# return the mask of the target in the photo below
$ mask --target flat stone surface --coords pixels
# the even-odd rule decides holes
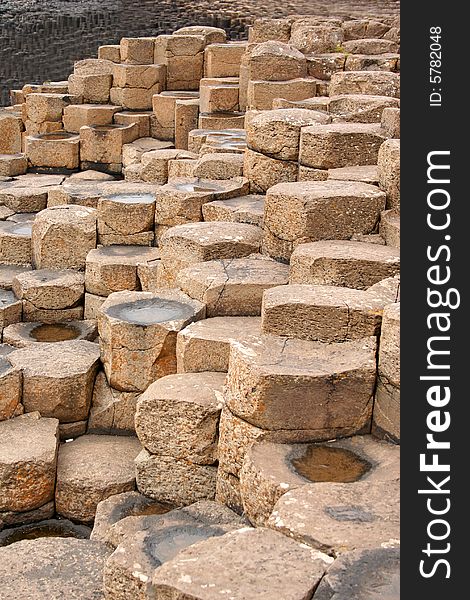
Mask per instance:
[[[151,384],[138,400],[135,422],[137,435],[143,446],[154,454],[163,454],[201,464],[213,464],[217,458],[218,423],[223,402],[223,387],[226,374],[206,372],[168,375]]]
[[[88,415],[94,381],[98,369],[99,353],[99,346],[93,342],[82,340],[73,340],[60,343],[50,343],[34,344],[17,350],[9,355],[8,359],[12,365],[22,370],[23,374],[23,403],[27,412],[38,411],[44,416],[57,418],[62,422],[73,422],[86,419]]]
[[[63,309],[71,307],[78,303],[83,299],[84,289],[84,278],[83,274],[72,271],[64,270],[57,270],[42,269],[23,273],[16,276],[13,281],[12,288],[17,297],[33,305],[31,308],[48,309]]]
[[[244,223],[260,226],[263,224],[264,208],[264,196],[253,194],[252,195],[242,196],[236,198],[225,200],[217,200],[203,205],[202,210],[203,216],[205,221],[228,221]]]
[[[135,491],[130,491],[113,495],[102,501],[97,506],[93,528],[90,538],[96,541],[102,542],[112,547],[116,547],[111,530],[113,526],[128,517],[140,517],[146,515],[163,514],[171,510],[171,506],[161,504]]]
[[[297,245],[291,257],[289,283],[342,286],[364,290],[383,279],[396,275],[400,268],[400,255],[399,251],[389,247],[349,240],[329,240]]]
[[[2,597],[12,600],[24,600],[28,598],[39,600],[61,600],[65,598],[72,600],[100,600],[104,598],[102,588],[102,573],[109,551],[106,546],[98,542],[68,538],[41,538],[33,540],[25,540],[0,549],[0,585]]]
[[[57,457],[58,435],[58,421],[54,419],[41,418],[37,412],[0,422],[0,511],[12,511],[19,512],[32,510],[42,506],[53,498]]]
[[[265,526],[278,499],[288,491],[318,481],[354,482],[359,480],[382,481],[392,480],[399,477],[400,462],[400,452],[397,446],[380,442],[369,436],[356,436],[342,440],[315,444],[283,444],[264,441],[254,443],[245,454],[243,466],[240,472],[240,491],[245,515],[257,526]]]
[[[259,316],[261,312],[261,305],[264,291],[275,286],[287,284],[289,270],[287,266],[272,260],[267,260],[258,254],[251,257],[198,263],[179,272],[177,282],[182,291],[206,304],[206,317],[225,316]]]
[[[208,371],[227,372],[229,363],[230,345],[232,341],[257,340],[261,333],[261,319],[257,317],[215,317],[192,323],[177,334],[177,368],[179,373]]]
[[[112,527],[116,541],[121,538],[119,545],[107,562],[104,575],[104,586],[107,595],[118,600],[128,597],[142,598],[153,597],[152,576],[156,568],[175,557],[180,551],[197,542],[214,537],[219,537],[244,525],[243,520],[223,505],[210,501],[200,501],[188,507],[172,511],[163,515],[155,515],[140,517],[129,517],[117,523]]]
[[[182,551],[174,558],[155,571],[152,582],[157,597],[161,595],[173,600],[186,597],[201,600],[216,600],[225,592],[238,600],[282,598],[286,600],[299,600],[308,598],[318,584],[328,564],[324,559],[322,554],[266,529],[243,528],[237,531],[228,533],[222,537],[203,541]],[[247,562],[249,556],[249,577],[247,577]]]
[[[55,497],[57,511],[60,515],[77,521],[88,522],[93,520],[98,503],[112,495],[135,489],[135,475],[134,460],[141,448],[139,441],[134,437],[98,435],[85,435],[62,445],[59,451]]]
[[[17,275],[23,273],[27,272],[31,270],[31,266],[25,266],[6,264],[0,264],[0,288],[10,290],[12,286],[13,280]]]
[[[400,534],[399,519],[399,479],[384,482],[362,481],[351,483],[314,483],[289,491],[280,498],[275,506],[268,523],[270,527],[287,535],[330,554],[337,555],[351,550],[372,548],[384,545],[391,547],[398,546]]]
[[[273,430],[321,430],[325,433],[330,430],[330,438],[336,436],[341,429],[359,432],[369,424],[371,413],[371,401],[375,380],[375,361],[376,341],[374,337],[335,344],[328,344],[265,335],[259,342],[241,342],[232,344],[227,378],[226,405],[236,416],[264,429]]]
[[[162,281],[171,287],[179,271],[198,262],[203,262],[216,259],[240,258],[258,252],[261,242],[262,229],[251,225],[245,224],[218,222],[209,222],[205,223],[192,223],[174,227],[167,231],[161,239]]]
[[[331,565],[314,594],[313,600],[371,600],[378,597],[388,600],[400,600],[400,552],[398,548],[373,548],[364,550],[357,550],[343,554]]]
[[[140,290],[140,284],[137,273],[138,264],[143,264],[159,258],[160,254],[159,249],[150,247],[127,245],[112,245],[91,250],[86,257],[85,286],[88,293],[103,296],[107,296],[114,292],[126,290]]]
[[[324,285],[311,285],[291,284],[286,286],[273,287],[265,291],[263,297],[262,320],[262,331],[266,334],[290,337],[307,340],[315,340],[323,342],[340,342],[379,335],[383,309],[386,302],[381,296],[376,296],[371,292],[349,288]]]

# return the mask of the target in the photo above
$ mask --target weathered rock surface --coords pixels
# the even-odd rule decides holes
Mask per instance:
[[[98,503],[112,495],[135,489],[135,477],[134,460],[141,448],[140,444],[135,437],[96,435],[85,435],[62,445],[59,451],[56,489],[55,493],[56,509],[61,516],[82,522],[89,522],[93,520]]]
[[[17,512],[30,511],[40,507],[53,499],[57,458],[58,434],[58,423],[57,419],[40,418],[39,413],[35,413],[0,422],[0,511],[12,511]]]
[[[185,459],[198,464],[213,464],[217,457],[218,424],[223,401],[223,387],[226,374],[206,372],[168,375],[151,384],[138,400],[136,415],[136,432],[143,446],[153,454],[166,455],[179,459]]]
[[[99,348],[97,344],[83,340],[72,340],[59,343],[50,343],[34,344],[17,350],[9,355],[8,359],[14,367],[23,370],[23,397],[22,401],[27,412],[38,411],[45,417],[53,417],[64,423],[82,420],[87,418],[90,405],[94,380],[98,369],[99,353]]]
[[[33,540],[24,540],[0,549],[0,597],[10,600],[25,600],[31,598],[37,600],[61,600],[65,598],[72,600],[81,600],[85,598],[92,600],[100,600],[104,598],[102,590],[102,573],[106,559],[109,555],[109,549],[99,542],[69,538],[40,538]]]

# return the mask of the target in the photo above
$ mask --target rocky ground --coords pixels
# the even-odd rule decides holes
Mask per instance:
[[[157,37],[129,37],[99,47],[97,57],[76,61],[66,80],[24,84],[11,92],[11,106],[0,110],[0,600],[213,600],[224,597],[234,600],[399,600],[400,282],[400,34],[398,17],[377,11],[373,18],[317,15],[254,20],[247,41],[228,41],[225,28],[191,26]]]
[[[65,78],[75,61],[95,54],[99,45],[116,43],[124,36],[145,36],[171,32],[179,27],[194,24],[207,24],[225,28],[234,40],[246,38],[248,24],[256,17],[268,14],[274,17],[289,14],[368,14],[397,14],[399,3],[395,0],[344,0],[336,2],[321,2],[317,0],[292,0],[286,3],[275,0],[225,0],[189,2],[185,0],[140,0],[136,2],[121,0],[2,0],[0,9],[0,106],[8,104],[8,90],[20,86],[26,81],[38,83],[48,79],[59,80]]]

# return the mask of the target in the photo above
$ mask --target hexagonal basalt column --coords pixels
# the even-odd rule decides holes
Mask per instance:
[[[121,391],[144,391],[152,382],[161,377],[176,372],[176,333],[191,322],[204,317],[206,306],[190,298],[181,292],[174,290],[163,290],[157,294],[146,292],[118,292],[111,294],[101,307],[98,318],[102,359],[107,377],[111,386]]]
[[[400,268],[400,256],[398,251],[392,248],[375,244],[345,240],[333,240],[331,241],[321,241],[298,245],[292,254],[290,261],[290,283],[336,286],[342,286],[364,290],[383,279],[396,275]]]
[[[379,334],[383,309],[388,300],[371,292],[342,287],[328,286],[316,286],[292,284],[267,289],[263,295],[262,318],[262,331],[266,334],[293,337],[298,339],[315,340],[327,343],[358,339]]]
[[[263,250],[272,257],[288,260],[296,246],[301,243],[330,239],[336,240],[348,239],[355,233],[372,233],[377,225],[380,213],[385,203],[385,194],[375,186],[363,183],[331,180],[279,184],[271,188],[266,196],[265,209]]]
[[[399,359],[400,353],[400,302],[385,306],[383,317],[383,322],[379,348],[378,379],[373,417],[373,429],[375,434],[392,441],[399,441],[400,437],[400,363]]]
[[[288,267],[275,261],[269,260],[254,256],[253,258],[244,258],[198,263],[179,272],[177,279],[178,284],[183,291],[192,297],[206,303],[207,317],[224,316],[257,316],[261,314],[261,304],[264,291],[272,287],[285,285],[288,280]]]
[[[398,546],[400,537],[399,492],[399,479],[384,481],[365,480],[350,483],[328,482],[312,483],[287,492],[277,502],[268,522],[268,526],[313,547],[334,555],[355,549]]]
[[[138,275],[138,265],[144,265],[159,258],[160,254],[159,249],[151,247],[114,245],[91,250],[88,254],[86,259],[85,286],[88,293],[100,296],[107,296],[112,293],[125,290],[132,291],[140,290],[140,283]]]
[[[262,232],[260,228],[250,225],[219,222],[208,222],[204,223],[195,223],[173,227],[163,235],[160,242],[161,252],[161,262],[162,274],[159,280],[160,285],[172,287],[180,270],[196,263],[217,259],[240,258],[259,251]]]
[[[138,125],[134,123],[130,125],[124,125],[114,124],[85,126],[80,129],[80,156],[82,164],[86,168],[91,168],[95,164],[103,164],[108,166],[110,170],[119,172],[121,170],[122,156],[122,145],[133,142],[138,136]]]
[[[330,123],[330,116],[324,112],[293,108],[258,112],[251,119],[247,119],[247,143],[249,148],[255,151],[280,160],[297,160],[299,155],[300,140],[302,127]]]
[[[263,441],[254,443],[246,453],[240,475],[240,488],[244,511],[252,523],[261,526],[266,524],[278,499],[289,490],[307,485],[311,482],[331,481],[346,483],[362,480],[375,481],[387,481],[396,479],[399,475],[400,452],[398,447],[377,441],[372,436],[357,436],[348,439],[320,444],[282,444]]]
[[[83,522],[89,522],[93,520],[98,503],[115,494],[135,490],[135,474],[134,461],[141,447],[136,437],[96,435],[85,435],[69,443],[63,444],[59,450],[56,491],[55,496],[57,512],[64,517]]]
[[[23,412],[23,408],[21,404],[22,390],[22,375],[20,370],[13,367],[4,357],[0,356],[0,421],[8,419]]]
[[[79,167],[80,143],[80,139],[78,135],[59,131],[57,132],[44,133],[36,135],[27,136],[25,142],[25,152],[31,166],[36,167],[62,168],[71,170]]]
[[[18,323],[11,325],[4,330],[4,342],[20,348],[32,345],[44,343],[57,343],[72,340],[85,340],[94,341],[97,335],[97,329],[95,321],[87,320],[62,322],[46,323],[40,322]]]
[[[23,301],[23,321],[37,321],[52,322],[83,317],[84,275],[73,271],[58,271],[42,269],[19,274],[14,278],[12,288],[17,297]]]
[[[36,413],[0,422],[0,518],[3,511],[21,512],[34,510],[53,500],[56,471],[58,438],[58,423],[56,419],[42,418]]]
[[[261,333],[261,319],[257,317],[215,317],[196,322],[189,325],[177,335],[177,365],[179,373],[208,371],[227,372],[229,363],[230,346],[232,342],[251,340],[257,340]]]
[[[359,165],[373,165],[377,164],[379,149],[385,138],[379,124],[347,123],[334,123],[325,125],[316,125],[302,128],[300,139],[300,163],[305,166],[321,169],[327,169]]]
[[[10,221],[0,222],[0,264],[27,265],[31,263],[32,259],[31,239],[32,235],[32,222],[18,223]]]
[[[150,193],[113,193],[100,199],[98,205],[98,231],[100,243],[104,245],[127,243],[131,244],[141,240],[142,245],[149,245],[153,239],[153,233],[155,213],[155,195]]]
[[[136,413],[136,432],[143,446],[153,454],[171,456],[177,459],[183,459],[196,464],[214,464],[217,459],[218,424],[223,401],[223,386],[226,378],[224,373],[205,372],[168,375],[153,383],[139,398]]]
[[[87,253],[96,247],[96,210],[89,207],[71,206],[62,206],[52,207],[40,212],[33,223],[32,234],[32,247],[33,261],[36,268],[41,269],[47,268],[56,269],[84,269]]]
[[[97,344],[82,340],[74,340],[58,343],[45,343],[28,345],[9,354],[8,359],[14,367],[23,370],[23,404],[27,412],[38,411],[44,416],[57,418],[63,423],[76,422],[87,418],[91,401],[93,386],[99,362],[99,348]]]
[[[370,425],[373,394],[376,376],[375,352],[377,344],[373,337],[339,344],[329,344],[270,336],[265,336],[260,341],[252,343],[247,342],[232,344],[227,382],[226,405],[237,417],[266,430],[322,430],[326,436],[329,429],[333,438],[339,430],[360,432]]]
[[[216,200],[230,198],[246,193],[248,189],[248,182],[244,179],[239,177],[232,180],[226,180],[212,181],[204,179],[190,178],[178,178],[161,187],[157,193],[157,203],[155,217],[158,239],[170,227],[181,225],[192,222],[198,222],[203,219],[202,210],[203,204]]]
[[[0,289],[0,332],[9,325],[16,323],[22,320],[22,304],[21,302],[12,291]]]

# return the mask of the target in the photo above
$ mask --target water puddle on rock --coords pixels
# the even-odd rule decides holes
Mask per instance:
[[[42,324],[32,329],[29,336],[38,342],[50,343],[53,342],[59,342],[77,339],[81,332],[75,327],[64,324]]]
[[[176,301],[155,298],[153,299],[145,299],[121,304],[109,307],[106,312],[111,317],[139,325],[147,325],[189,318],[193,313],[191,307]]]
[[[20,224],[11,227],[10,231],[14,234],[17,235],[29,237],[32,233],[32,222],[26,222],[28,223]]]
[[[220,189],[217,185],[206,184],[188,183],[177,183],[172,186],[180,191],[193,192],[214,192]]]
[[[368,462],[354,453],[346,449],[328,446],[308,445],[304,454],[291,460],[291,464],[297,473],[312,482],[337,482],[348,483],[357,481],[362,477],[370,470],[371,466]]]
[[[151,194],[140,193],[133,194],[130,193],[126,194],[114,194],[106,197],[105,199],[120,203],[127,204],[140,204],[145,203],[152,204],[155,200],[155,196]]]
[[[51,519],[48,520],[3,530],[0,534],[0,547],[9,545],[22,540],[31,540],[39,538],[56,537],[71,537],[79,539],[87,539],[90,537],[91,529],[83,525],[78,525],[66,520]]]

